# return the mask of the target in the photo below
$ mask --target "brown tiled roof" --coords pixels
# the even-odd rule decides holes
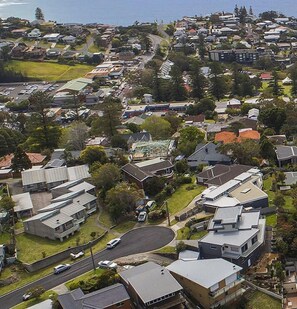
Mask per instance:
[[[32,165],[36,165],[41,164],[45,160],[46,156],[42,155],[39,153],[26,153],[30,160],[32,164]],[[11,166],[14,155],[13,154],[9,154],[1,158],[0,163],[0,168],[8,168]]]
[[[144,171],[140,168],[133,164],[129,163],[122,167],[122,171],[125,173],[129,174],[132,177],[141,182],[148,178],[152,176],[153,175],[149,173]]]
[[[260,140],[260,133],[258,131],[254,130],[245,130],[247,131],[240,132],[238,137],[238,141],[242,141],[246,139],[259,140]]]
[[[236,137],[235,133],[226,131],[221,131],[223,132],[216,133],[215,136],[215,141],[218,142],[222,142],[223,144],[236,142],[237,137]]]

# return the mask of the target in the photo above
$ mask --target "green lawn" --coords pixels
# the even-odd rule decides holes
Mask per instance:
[[[103,274],[106,270],[102,269],[96,269],[95,271],[93,270],[86,273],[80,276],[79,276],[74,279],[69,281],[65,284],[69,290],[72,284],[76,284],[80,282],[81,281],[87,281],[93,277],[95,275],[99,275]]]
[[[183,228],[182,228],[177,231],[177,235],[176,240],[188,240],[186,239],[195,240],[200,239],[208,233],[206,230],[201,231],[197,232],[194,233],[190,236],[190,228],[189,227],[185,227]],[[189,239],[189,235],[190,237]]]
[[[18,258],[23,262],[31,263],[42,258],[42,252],[46,252],[46,256],[49,256],[66,249],[70,247],[74,247],[78,244],[84,244],[89,242],[93,238],[89,235],[94,231],[97,233],[97,237],[105,232],[97,226],[96,222],[97,218],[97,213],[88,218],[86,222],[82,225],[79,232],[75,233],[75,235],[70,237],[63,242],[45,239],[40,237],[23,233],[24,234],[17,235]]]
[[[104,210],[103,209],[100,213],[99,218],[100,225],[101,224],[106,227],[109,228],[114,225],[114,224],[111,219],[109,214],[108,211]]]
[[[176,253],[176,250],[174,246],[168,246],[164,247],[154,252],[157,253],[162,253],[160,254],[165,253]]]
[[[52,81],[69,80],[77,78],[82,77],[88,72],[92,70],[93,66],[88,65],[78,64],[71,66],[62,64],[47,62],[40,62],[22,61],[12,60],[7,64],[7,68],[11,69],[15,71],[20,72],[24,74],[31,79],[38,80]]]
[[[193,190],[187,190],[187,188],[192,185],[190,184],[184,184],[173,193],[171,197],[167,200],[168,206],[169,211],[170,215],[176,214],[178,212],[182,210],[198,195],[205,189],[205,187],[197,185]]]
[[[54,297],[58,294],[53,291],[49,290],[51,291],[45,291],[47,292],[43,293],[39,299],[29,299],[28,301],[24,302],[21,303],[13,307],[13,309],[24,309],[30,307],[39,303],[43,301],[52,297]]]
[[[113,229],[114,231],[123,234],[121,233],[125,233],[129,231],[134,228],[134,227],[136,223],[136,221],[127,221],[123,222],[118,225],[114,228]]]
[[[257,291],[253,293],[251,298],[250,298],[246,304],[246,308],[249,309],[281,309],[282,307],[281,303],[280,301],[265,294],[258,291]]]
[[[268,226],[275,227],[277,223],[277,215],[275,214],[270,214],[266,216],[266,225]]]

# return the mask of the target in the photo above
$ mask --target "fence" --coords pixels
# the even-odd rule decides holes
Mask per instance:
[[[282,295],[277,294],[273,292],[260,287],[256,285],[251,282],[246,280],[245,282],[248,286],[252,287],[252,288],[264,293],[267,295],[268,295],[274,298],[278,299],[282,301],[283,299]]]
[[[201,211],[201,209],[198,205],[197,207],[195,207],[179,215],[176,215],[175,218],[177,221],[183,221],[192,216],[196,214]]]
[[[69,248],[52,256],[46,257],[43,259],[35,262],[31,264],[23,263],[24,268],[28,271],[31,272],[37,271],[44,268],[54,264],[60,262],[65,259],[69,258],[70,254],[71,253],[75,253],[86,250],[87,249],[98,243],[108,232],[109,231],[105,231],[102,235],[92,241],[89,242],[89,243],[74,247]]]

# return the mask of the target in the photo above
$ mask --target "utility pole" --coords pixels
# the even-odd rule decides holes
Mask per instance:
[[[169,212],[168,203],[169,202],[165,201],[166,213],[167,214],[168,226],[170,226],[170,216]]]
[[[91,257],[94,271],[96,270],[96,266],[95,265],[93,253],[92,248],[92,242],[89,242],[90,248]]]

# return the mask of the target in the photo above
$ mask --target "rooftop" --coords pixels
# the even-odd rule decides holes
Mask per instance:
[[[216,259],[198,260],[194,260],[188,261],[178,260],[170,264],[167,268],[170,272],[175,273],[186,278],[191,281],[196,283],[208,289],[213,286],[232,275],[237,273],[242,270],[242,268],[221,258]]]

